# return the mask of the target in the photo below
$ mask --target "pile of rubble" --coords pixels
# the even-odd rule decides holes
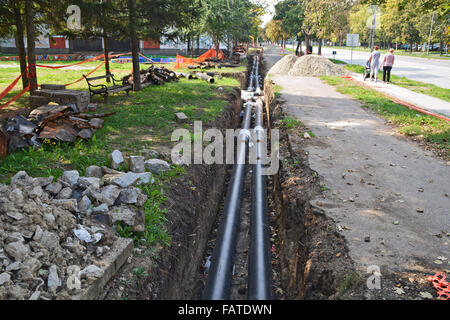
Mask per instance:
[[[104,114],[99,114],[79,113],[75,105],[70,104],[68,105],[44,105],[33,110],[26,119],[23,115],[18,115],[6,122],[1,129],[6,137],[7,150],[10,152],[31,147],[37,148],[41,147],[42,140],[47,139],[64,142],[74,142],[77,138],[86,139],[91,139],[96,130],[103,127],[103,118],[116,113]]]
[[[136,186],[153,183],[153,175],[169,170],[170,166],[167,162],[157,159],[146,160],[141,156],[130,156],[128,160],[130,172],[116,171],[125,161],[120,151],[116,150],[111,155],[111,168],[94,166],[87,167],[85,176],[81,176],[77,170],[65,171],[61,177],[54,182],[53,177],[43,178],[32,178],[24,171],[20,171],[13,177],[9,186],[0,184],[0,299],[73,299],[108,272],[103,258],[109,254],[116,242],[120,240],[115,230],[118,222],[128,226],[135,232],[145,232],[145,213],[143,207],[148,197]]]
[[[177,77],[176,73],[164,67],[157,67],[153,65],[146,70],[140,70],[141,83],[143,84],[152,85],[150,84],[161,85],[165,83],[165,82],[178,81],[178,77]],[[133,75],[132,73],[122,78],[122,85],[133,85]]]

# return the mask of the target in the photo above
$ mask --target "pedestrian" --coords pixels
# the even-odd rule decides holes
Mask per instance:
[[[374,47],[374,51],[372,52],[370,57],[369,60],[371,64],[371,69],[370,78],[373,82],[373,78],[375,75],[375,80],[377,83],[378,71],[380,67],[380,61],[381,53],[378,51],[379,47],[375,45]]]
[[[394,49],[392,47],[390,50],[389,48],[389,53],[385,55],[382,63],[383,69],[383,82],[388,83],[390,82],[390,78],[391,72],[394,62],[395,58],[393,53],[394,51]]]

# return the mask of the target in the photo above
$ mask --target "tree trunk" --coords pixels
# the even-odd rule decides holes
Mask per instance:
[[[24,38],[24,28],[21,15],[20,9],[17,7],[14,8],[15,16],[15,22],[16,28],[17,30],[15,39],[16,41],[16,46],[18,50],[19,57],[20,63],[20,68],[22,74],[26,69],[27,67],[26,53],[25,51]],[[24,89],[29,86],[27,74],[26,76],[26,74],[22,77],[22,81],[23,89]]]
[[[200,49],[200,35],[197,35],[197,50],[196,54],[199,55]]]
[[[103,30],[103,40],[104,44],[105,66],[105,75],[106,75],[110,74],[109,57],[109,51],[108,46],[109,46],[108,42],[108,38],[107,34],[105,30]],[[111,82],[110,78],[106,78],[106,80],[109,84],[110,80]]]
[[[305,34],[305,45],[306,49],[304,50],[306,50],[306,54],[308,54],[308,50],[310,45],[310,39],[308,34]]]
[[[33,22],[34,15],[33,8],[33,4],[32,0],[26,0],[25,5],[26,30],[27,36],[28,66],[29,64],[30,82],[29,80],[30,88],[30,92],[31,96],[37,89],[37,77],[36,70],[35,43],[35,39],[34,20]]]
[[[139,56],[138,51],[139,53],[139,41],[136,34],[136,9],[135,0],[128,0],[129,17],[129,21],[130,27],[129,26],[130,36],[130,43],[132,54],[133,76],[133,91],[140,91],[142,87],[141,84],[140,75]]]
[[[410,53],[412,53],[412,48],[413,44],[414,43],[410,42]]]
[[[317,40],[319,41],[318,51],[318,55],[321,55],[322,54],[321,49],[322,51],[322,39]]]
[[[297,36],[297,43],[298,41],[295,54],[297,57],[299,54],[299,49],[301,45],[301,41],[300,37]]]

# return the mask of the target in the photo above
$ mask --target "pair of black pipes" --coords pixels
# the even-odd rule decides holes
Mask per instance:
[[[245,175],[245,161],[247,153],[247,142],[249,142],[249,131],[253,106],[251,102],[244,103],[245,109],[240,134],[238,140],[238,147],[237,162],[234,166],[231,180],[228,188],[223,215],[223,220],[220,226],[216,243],[213,253],[209,273],[203,298],[207,300],[229,300],[235,252],[240,219],[240,208]],[[262,146],[263,130],[263,103],[259,98],[255,104],[256,110],[255,124],[256,140],[256,164],[253,165],[252,190],[251,235],[248,275],[248,300],[267,300],[272,298],[272,280],[267,205],[267,197],[266,178],[263,174],[262,161],[263,150]],[[259,58],[255,56],[249,83],[248,91],[260,92],[258,71],[259,65]]]

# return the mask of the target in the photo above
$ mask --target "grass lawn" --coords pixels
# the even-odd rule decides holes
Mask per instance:
[[[367,88],[336,76],[323,76],[321,78],[331,85],[336,86],[338,91],[360,101],[363,105],[363,107],[370,108],[399,127],[400,132],[408,136],[423,136],[424,139],[432,144],[437,149],[442,151],[448,156],[450,156],[450,124],[448,121],[424,114],[418,112],[393,102],[375,90]]]
[[[401,77],[391,74],[391,83],[411,90],[420,93],[435,97],[450,102],[450,89],[447,89],[436,86],[436,85],[413,80],[408,79],[405,77]],[[341,60],[329,59],[331,61],[336,64],[343,64],[345,69],[356,73],[363,74],[365,69],[362,65],[348,64]],[[381,70],[378,73],[378,78],[382,79],[383,74]]]
[[[82,176],[89,165],[108,165],[108,155],[116,148],[128,154],[139,155],[143,148],[170,148],[172,143],[170,140],[172,131],[179,127],[191,128],[194,121],[208,122],[216,118],[228,104],[226,97],[234,88],[241,84],[236,80],[229,78],[216,79],[214,85],[202,80],[188,80],[183,78],[176,82],[170,82],[160,86],[150,86],[138,92],[130,92],[130,98],[123,92],[111,95],[108,99],[108,104],[104,104],[102,97],[96,96],[93,101],[98,103],[97,112],[116,112],[116,115],[106,118],[103,128],[97,131],[92,139],[88,141],[79,140],[74,143],[56,143],[45,140],[42,148],[36,151],[31,149],[12,153],[0,161],[0,183],[9,183],[12,176],[19,170],[24,170],[32,176],[53,176],[56,180],[65,170],[76,169]],[[133,234],[125,228],[119,230],[121,234],[149,243],[158,240],[168,243],[169,239],[163,228],[165,217],[160,205],[164,200],[161,189],[168,185],[167,180],[183,172],[182,168],[174,165],[172,171],[157,179],[155,183],[141,188],[150,197],[145,206],[147,225],[147,231],[142,234]],[[39,83],[61,84],[76,80],[89,70],[60,70],[38,69],[38,77]],[[0,91],[4,89],[19,73],[18,68],[0,68]],[[130,72],[130,64],[111,64],[112,71],[118,78]],[[175,121],[175,112],[184,112],[188,117],[188,123],[180,125]],[[27,94],[11,106],[6,109],[21,108],[27,105]],[[71,89],[86,90],[88,85],[84,80],[70,87]],[[91,62],[81,66],[96,67],[100,62]],[[98,70],[93,76],[103,74],[105,70]],[[15,87],[20,90],[21,82]],[[218,91],[221,86],[224,90]]]

